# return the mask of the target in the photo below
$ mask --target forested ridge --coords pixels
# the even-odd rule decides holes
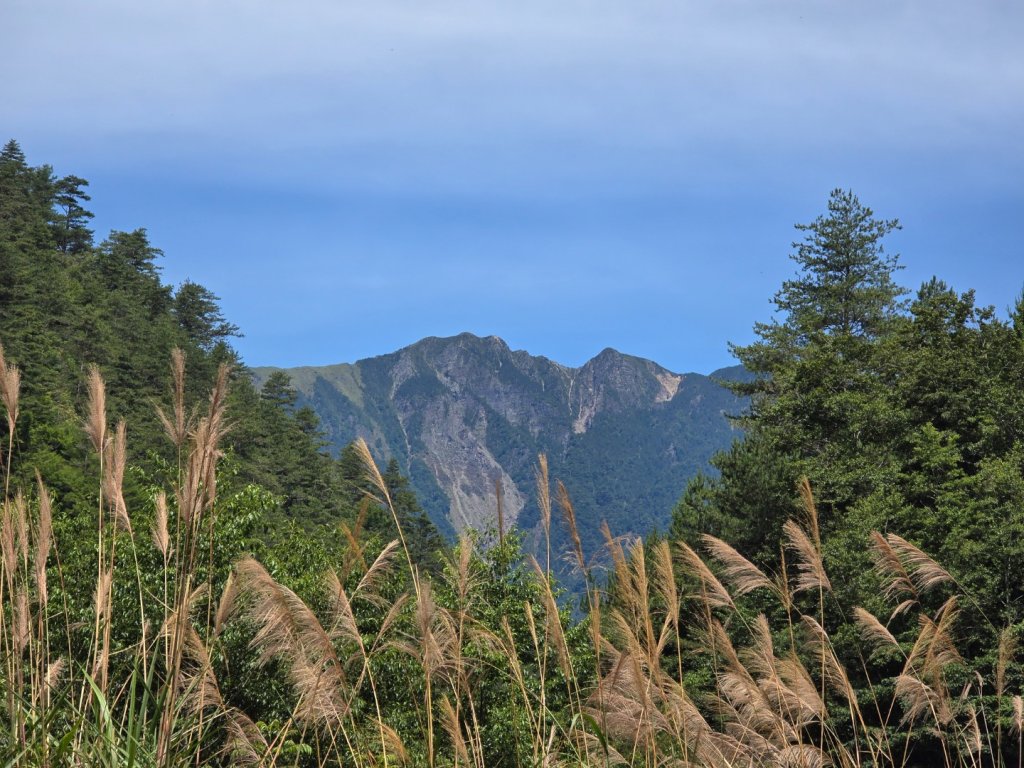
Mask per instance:
[[[732,350],[753,377],[727,383],[752,403],[741,419],[743,437],[684,489],[669,532],[631,541],[606,528],[600,552],[579,531],[571,493],[538,457],[536,508],[545,545],[524,558],[516,531],[480,531],[446,544],[426,518],[394,461],[382,472],[361,440],[334,459],[325,450],[316,418],[279,374],[255,389],[230,341],[237,333],[210,291],[195,283],[162,284],[159,252],[142,229],[93,237],[86,180],[30,164],[13,140],[0,153],[0,450],[4,487],[0,540],[2,756],[9,765],[347,765],[488,766],[624,764],[650,766],[1019,765],[1024,705],[1017,651],[1022,625],[1021,532],[1024,508],[1024,299],[1004,316],[934,278],[912,293],[899,284],[899,262],[883,245],[898,221],[879,219],[849,191],[833,191],[824,214],[799,229],[791,256],[798,271],[775,295],[776,316],[756,326],[756,342]],[[552,561],[568,557],[584,586],[574,613],[552,577]]]
[[[145,229],[111,233],[97,244],[89,224],[87,181],[76,176],[56,177],[49,166],[29,167],[17,142],[10,141],[0,155],[0,342],[22,373],[21,411],[12,459],[12,475],[24,484],[37,468],[44,473],[56,499],[86,497],[92,481],[80,426],[88,368],[95,364],[104,377],[111,420],[124,419],[129,429],[128,454],[138,473],[127,478],[132,493],[144,494],[146,484],[175,462],[175,449],[165,441],[157,408],[169,411],[174,385],[170,352],[179,349],[184,357],[184,389],[189,410],[203,402],[221,364],[229,365],[231,381],[227,415],[231,425],[223,443],[233,490],[250,485],[266,492],[267,524],[274,528],[292,523],[308,530],[317,523],[356,519],[363,485],[350,457],[334,462],[325,451],[318,422],[310,409],[296,407],[296,394],[285,377],[277,375],[255,390],[244,364],[229,342],[240,330],[223,316],[214,293],[189,279],[177,287],[163,284],[160,274],[161,251],[150,243]],[[398,491],[405,487],[396,467],[389,471]],[[422,517],[411,503],[407,514]]]

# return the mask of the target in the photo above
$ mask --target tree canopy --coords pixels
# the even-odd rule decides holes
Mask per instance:
[[[756,342],[731,349],[754,377],[731,386],[753,397],[748,411],[739,418],[746,436],[712,461],[718,475],[706,474],[689,484],[674,514],[673,533],[693,541],[705,530],[720,531],[758,563],[776,561],[783,523],[801,509],[798,478],[811,478],[821,519],[827,560],[846,605],[879,603],[878,582],[864,544],[870,531],[895,531],[948,565],[959,584],[970,585],[976,597],[964,629],[978,648],[994,646],[993,625],[1019,627],[1024,620],[1024,585],[1017,575],[1024,553],[1019,533],[1024,522],[1024,351],[1020,303],[1004,318],[991,307],[977,307],[972,290],[961,293],[934,277],[912,294],[895,281],[898,259],[885,253],[883,239],[899,227],[897,220],[880,220],[851,193],[836,189],[829,198],[828,213],[797,229],[806,235],[790,256],[800,269],[775,295],[776,318],[755,325]]]

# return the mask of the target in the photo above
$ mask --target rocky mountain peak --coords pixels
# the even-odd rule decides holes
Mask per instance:
[[[576,369],[509,347],[502,338],[465,333],[445,338],[429,337],[395,352],[351,364],[289,370],[301,401],[318,412],[329,441],[336,450],[361,435],[381,461],[396,456],[433,520],[450,533],[467,526],[486,528],[495,524],[494,481],[502,483],[507,522],[533,532],[538,524],[534,472],[538,452],[548,455],[553,477],[561,478],[572,493],[585,542],[598,546],[598,522],[607,518],[617,533],[646,533],[652,526],[664,524],[688,477],[705,466],[712,453],[732,442],[733,428],[724,414],[741,411],[743,403],[704,375],[674,373],[653,362],[607,348]],[[257,383],[274,369],[255,369]]]

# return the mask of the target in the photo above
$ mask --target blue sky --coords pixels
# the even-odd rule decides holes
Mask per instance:
[[[899,279],[912,288],[934,273],[1003,312],[1024,287],[1024,16],[1020,2],[761,0],[572,1],[280,0],[5,0],[0,15],[0,139],[18,138],[31,161],[89,178],[97,234],[144,226],[164,253],[165,280],[194,279],[220,295],[225,312],[247,334],[237,344],[249,364],[329,364],[384,353],[428,335],[497,334],[516,347],[577,365],[607,346],[656,360],[675,371],[709,371],[732,362],[725,344],[750,341],[753,322],[770,317],[770,297],[794,268],[788,258],[794,225],[820,214],[833,187],[851,188],[882,217],[899,217],[905,228],[887,241],[906,267]]]

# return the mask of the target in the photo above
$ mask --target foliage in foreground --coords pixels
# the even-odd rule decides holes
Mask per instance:
[[[958,655],[954,632],[962,603],[975,599],[923,551],[895,534],[872,534],[869,550],[891,613],[881,619],[859,607],[846,616],[833,597],[811,487],[802,485],[803,514],[783,525],[783,556],[776,573],[766,573],[718,538],[704,536],[705,559],[684,542],[624,542],[608,537],[613,586],[608,596],[591,587],[587,620],[574,625],[558,606],[547,566],[522,567],[513,536],[486,550],[464,537],[439,577],[422,575],[409,554],[387,484],[363,443],[355,447],[377,500],[393,517],[400,537],[374,554],[354,543],[303,598],[250,555],[240,557],[222,582],[213,567],[218,532],[235,511],[216,495],[228,376],[222,368],[203,415],[188,415],[180,395],[161,421],[182,456],[178,477],[154,495],[151,519],[127,508],[123,493],[126,428],[107,423],[103,379],[91,371],[85,430],[97,460],[94,592],[89,606],[73,605],[62,583],[60,542],[53,538],[54,510],[42,477],[31,489],[13,489],[6,471],[2,524],[2,691],[8,731],[0,739],[6,762],[24,765],[548,765],[599,764],[732,766],[821,765],[997,765],[1018,757],[1023,703],[1005,687],[1015,639],[1003,632],[994,677],[983,678]],[[0,392],[12,435],[18,418],[19,369],[0,360]],[[850,629],[861,637],[853,666],[837,655],[832,636]],[[552,497],[543,457],[538,472],[538,494],[545,530],[551,527]],[[574,508],[563,485],[554,496],[575,541]],[[584,552],[574,548],[577,565],[586,572]]]

